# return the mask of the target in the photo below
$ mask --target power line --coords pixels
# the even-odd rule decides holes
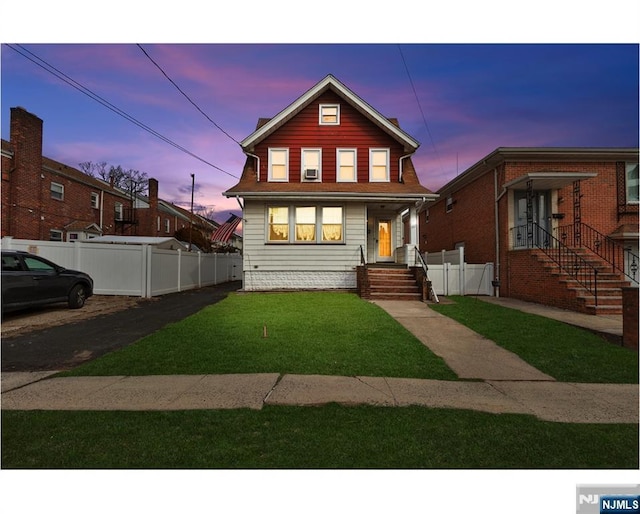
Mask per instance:
[[[423,110],[412,79],[410,72],[400,45],[398,47],[405,69],[411,86],[419,109],[426,129],[437,158],[442,169],[442,165],[438,151],[432,136]]]
[[[158,69],[177,90],[211,123],[230,139],[239,145],[241,144],[223,129],[200,108],[179,86],[175,83],[155,60],[151,58],[147,51],[139,44],[137,44],[138,47],[144,54]]]
[[[7,44],[7,46],[22,56],[69,85],[110,110],[170,145],[205,164],[234,178],[239,178],[239,177],[209,162],[183,147],[141,122],[73,79],[21,45],[15,45]]]

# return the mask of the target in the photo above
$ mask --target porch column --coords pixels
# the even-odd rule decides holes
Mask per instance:
[[[409,243],[412,247],[416,247],[418,243],[419,231],[418,224],[417,207],[414,205],[409,208]]]

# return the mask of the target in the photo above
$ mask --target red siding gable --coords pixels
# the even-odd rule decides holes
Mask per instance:
[[[399,182],[399,169],[398,160],[403,154],[403,147],[393,138],[333,92],[328,91],[317,98],[286,123],[258,144],[254,153],[260,158],[260,182],[268,181],[268,148],[289,148],[289,182],[301,182],[301,148],[322,148],[322,183],[336,183],[336,148],[357,148],[357,159],[358,183],[365,183],[369,181],[369,148],[390,148],[390,182]],[[340,125],[319,125],[319,104],[340,104]]]

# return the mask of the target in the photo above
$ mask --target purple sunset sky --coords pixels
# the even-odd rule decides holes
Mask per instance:
[[[105,162],[142,171],[159,180],[161,198],[188,207],[191,194],[191,173],[195,174],[195,204],[214,210],[217,221],[224,221],[229,211],[240,212],[236,201],[222,197],[221,192],[236,184],[237,179],[181,151],[111,111],[15,51],[37,60],[34,55],[145,125],[231,175],[240,176],[245,157],[237,143],[253,132],[258,118],[274,116],[330,72],[385,116],[398,118],[402,128],[422,143],[413,159],[422,183],[434,191],[499,146],[599,146],[626,147],[638,145],[638,44],[170,44],[141,44],[153,60],[230,138],[204,117],[169,81],[136,44],[19,44],[2,45],[2,139],[9,139],[9,107],[21,106],[44,120],[44,155],[75,167],[82,161]]]

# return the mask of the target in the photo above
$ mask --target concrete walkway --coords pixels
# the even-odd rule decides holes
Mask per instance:
[[[462,380],[454,381],[375,377],[349,377],[310,375],[246,374],[210,375],[78,377],[51,377],[56,372],[2,373],[2,410],[164,410],[262,408],[266,405],[289,405],[312,406],[335,402],[346,405],[364,404],[385,407],[417,406],[476,410],[485,412],[528,414],[543,420],[570,423],[638,423],[638,384],[594,384],[562,383],[532,367],[516,356],[454,321],[433,311],[422,302],[375,302],[396,319],[436,354],[440,356]]]

